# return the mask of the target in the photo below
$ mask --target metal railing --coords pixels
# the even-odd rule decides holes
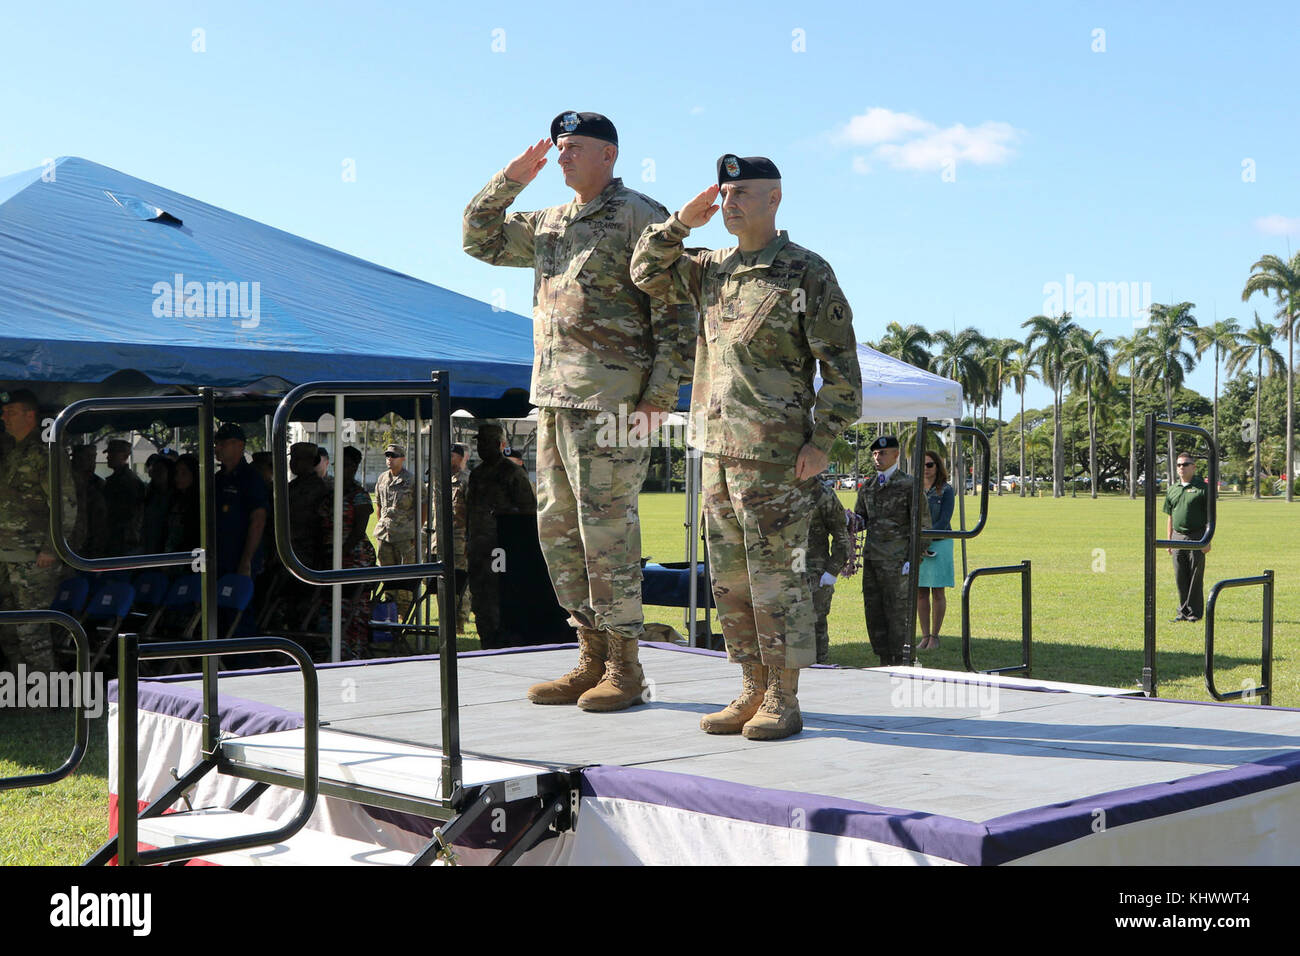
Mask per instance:
[[[1019,574],[1021,582],[1021,650],[1022,660],[1021,664],[983,670],[979,673],[990,674],[1021,672],[1029,676],[1032,662],[1032,597],[1031,562],[1026,559],[1020,565],[980,568],[972,570],[965,579],[962,589],[962,653],[964,665],[969,672],[978,671],[972,662],[971,649],[970,593],[974,580],[981,576],[1005,574]]]
[[[319,789],[319,708],[318,685],[314,665],[303,647],[282,638],[241,638],[195,642],[169,642],[140,647],[136,635],[119,635],[118,783],[118,813],[117,861],[120,866],[164,863],[283,842],[304,827],[314,811]],[[304,748],[303,801],[296,815],[286,825],[261,833],[194,842],[180,846],[140,850],[138,844],[138,775],[139,771],[138,710],[138,666],[139,660],[200,657],[206,661],[218,655],[240,655],[270,651],[283,653],[298,663],[304,679]]]
[[[76,771],[86,753],[89,735],[89,719],[84,706],[76,708],[75,717],[74,744],[69,756],[59,768],[48,772],[0,779],[0,791],[44,786],[56,783]],[[77,620],[62,612],[49,610],[0,611],[0,624],[50,623],[60,626],[69,632],[76,646],[76,666],[75,677],[79,680],[89,676],[89,640],[83,627]]]
[[[1271,702],[1273,626],[1274,590],[1274,571],[1268,568],[1260,576],[1222,580],[1213,586],[1206,605],[1205,626],[1205,683],[1208,693],[1217,701],[1260,698],[1260,702],[1267,707]],[[1214,659],[1215,613],[1218,596],[1224,589],[1261,585],[1262,591],[1262,625],[1261,682],[1259,686],[1223,693],[1217,690],[1214,679]]]
[[[991,457],[991,451],[987,436],[978,428],[956,424],[951,426],[929,421],[924,417],[918,417],[912,469],[914,477],[912,502],[913,530],[909,543],[909,589],[907,641],[904,648],[904,655],[909,665],[914,660],[918,589],[922,547],[922,539],[972,539],[982,532],[987,522]],[[920,529],[920,508],[929,506],[924,497],[924,466],[926,446],[925,438],[931,432],[949,431],[955,432],[957,436],[970,435],[982,450],[982,471],[979,510],[975,526],[964,530],[950,530]],[[964,629],[966,613],[963,609]]]
[[[293,550],[287,505],[275,507],[274,524],[276,549],[285,568],[301,581],[318,585],[342,585],[437,577],[444,798],[449,801],[461,790],[462,766],[459,724],[455,634],[454,579],[448,580],[454,561],[440,561],[401,565],[323,570],[307,567]],[[450,490],[450,416],[448,375],[444,372],[432,372],[431,382],[310,382],[292,389],[281,401],[272,420],[272,448],[283,449],[288,446],[288,426],[294,407],[311,398],[334,397],[337,422],[341,425],[343,402],[345,396],[414,399],[418,410],[421,399],[432,399],[431,442],[436,449],[428,483],[437,488],[433,503],[436,528],[444,529],[443,537],[450,540],[453,525]],[[415,522],[417,530],[417,556],[424,552],[418,547],[422,538],[420,437],[418,428],[410,467],[416,477]],[[284,454],[273,455],[273,487],[276,502],[288,502],[287,462]]]
[[[1153,413],[1145,416],[1144,437],[1145,442],[1144,519],[1145,544],[1144,551],[1144,663],[1141,679],[1143,695],[1150,697],[1157,696],[1156,642],[1156,555],[1159,548],[1191,550],[1199,550],[1209,545],[1215,533],[1217,509],[1218,449],[1210,433],[1196,426],[1158,420]],[[1203,440],[1207,448],[1207,525],[1200,540],[1158,539],[1156,529],[1157,514],[1156,437],[1159,430],[1194,436]]]

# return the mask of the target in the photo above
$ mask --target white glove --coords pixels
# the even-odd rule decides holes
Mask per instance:
[[[833,588],[836,582],[836,576],[826,572],[821,575],[820,584],[823,587],[829,587]]]

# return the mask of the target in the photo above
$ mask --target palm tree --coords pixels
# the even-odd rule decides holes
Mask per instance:
[[[1022,327],[1032,329],[1025,345],[1032,349],[1031,360],[1039,369],[1041,380],[1053,389],[1053,497],[1064,496],[1063,475],[1064,465],[1061,414],[1063,401],[1062,397],[1065,381],[1064,355],[1068,346],[1070,334],[1076,327],[1068,312],[1056,317],[1038,315],[1022,323]]]
[[[1100,338],[1103,333],[1099,330],[1088,333],[1077,327],[1071,336],[1065,356],[1071,386],[1076,390],[1081,387],[1085,390],[1087,399],[1087,416],[1089,439],[1089,465],[1091,497],[1095,499],[1098,494],[1097,444],[1093,397],[1094,382],[1109,380],[1110,362],[1109,349],[1114,344],[1112,340]]]
[[[1214,349],[1215,365],[1215,379],[1213,403],[1212,435],[1216,450],[1219,446],[1218,427],[1219,370],[1220,361],[1226,356],[1230,356],[1241,344],[1242,337],[1240,327],[1236,319],[1231,317],[1224,320],[1218,320],[1212,325],[1198,328],[1193,335],[1195,346],[1195,354],[1198,359],[1207,351]]]
[[[1129,457],[1129,498],[1135,500],[1137,471],[1136,454],[1135,399],[1138,383],[1136,372],[1136,365],[1142,353],[1146,340],[1139,332],[1129,336],[1115,338],[1113,357],[1115,361],[1112,371],[1114,379],[1120,363],[1127,362],[1129,371],[1128,382],[1129,404],[1129,435],[1128,439]]]
[[[996,449],[997,495],[1002,495],[1003,456],[1002,439],[1002,399],[1007,383],[1007,367],[1022,344],[1013,339],[994,338],[987,340],[983,355],[983,360],[990,396],[996,393],[997,407],[997,445]]]
[[[1183,384],[1185,373],[1190,373],[1195,366],[1195,360],[1191,352],[1184,349],[1183,345],[1194,333],[1197,326],[1191,311],[1195,306],[1193,302],[1183,302],[1176,305],[1152,304],[1149,309],[1150,322],[1139,362],[1139,372],[1163,381],[1165,391],[1167,420],[1173,420],[1173,393]],[[1169,480],[1171,484],[1174,480],[1174,436],[1171,430],[1167,435]]]
[[[932,335],[919,325],[913,324],[904,327],[897,322],[891,322],[886,328],[885,334],[874,347],[880,352],[922,369],[929,369],[931,365],[931,356],[927,349],[933,342]]]
[[[1284,312],[1281,329],[1288,336],[1288,354],[1286,366],[1287,382],[1286,438],[1285,445],[1286,501],[1292,501],[1294,481],[1293,466],[1295,449],[1293,419],[1294,404],[1293,383],[1295,362],[1294,349],[1297,320],[1300,316],[1300,251],[1288,262],[1276,256],[1264,255],[1251,267],[1251,273],[1242,292],[1242,300],[1247,301],[1255,292],[1274,293]]]
[[[1017,352],[1005,366],[1004,373],[1007,383],[1012,385],[1020,398],[1020,457],[1018,490],[1021,498],[1026,496],[1026,450],[1024,394],[1027,379],[1038,378],[1032,368],[1027,349],[1023,344],[1019,344]]]
[[[984,390],[985,380],[984,370],[979,360],[980,349],[985,341],[984,336],[971,326],[958,333],[950,333],[944,330],[935,333],[932,340],[939,347],[932,359],[932,370],[959,383],[971,407],[971,414],[973,420],[975,405]]]
[[[1253,357],[1257,366],[1255,383],[1256,401],[1255,417],[1254,488],[1254,499],[1260,499],[1259,475],[1260,471],[1260,445],[1263,437],[1260,432],[1261,406],[1264,368],[1266,364],[1270,375],[1283,364],[1282,356],[1272,345],[1276,334],[1273,328],[1263,323],[1255,312],[1255,326],[1242,335],[1243,341],[1230,356],[1227,367],[1229,374],[1234,374],[1247,369]]]

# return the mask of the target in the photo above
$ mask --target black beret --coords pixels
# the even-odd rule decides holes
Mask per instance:
[[[242,441],[246,441],[245,433],[241,426],[235,423],[225,423],[219,427],[214,437],[214,441],[221,441],[231,439],[236,439]]]
[[[618,135],[613,123],[605,116],[592,112],[564,111],[552,121],[550,129],[552,143],[558,144],[558,137],[566,135],[581,135],[609,142],[616,146],[618,145]]]
[[[733,154],[725,154],[717,160],[717,174],[719,187],[725,183],[751,179],[781,179],[780,173],[772,161],[764,157],[739,157]]]
[[[899,442],[896,436],[889,435],[879,437],[872,442],[870,446],[871,450],[891,448],[899,448]]]

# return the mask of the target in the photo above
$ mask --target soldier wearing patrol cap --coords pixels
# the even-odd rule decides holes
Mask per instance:
[[[380,476],[375,485],[376,521],[374,533],[378,545],[377,556],[380,566],[388,566],[419,563],[416,554],[415,478],[405,466],[406,452],[404,447],[395,443],[386,445],[384,454],[388,470]],[[393,582],[393,590],[401,595],[396,601],[400,619],[405,620],[410,607],[410,582]]]
[[[899,443],[895,436],[883,435],[874,440],[870,447],[877,474],[859,489],[854,512],[864,518],[866,535],[863,557],[863,585],[865,614],[870,643],[884,666],[908,664],[904,649],[911,632],[909,549],[915,518],[912,510],[914,478],[898,469]],[[923,498],[919,512],[921,528],[930,528],[929,506]]]
[[[726,154],[717,163],[718,184],[707,188],[666,221],[648,227],[638,242],[632,258],[633,281],[658,300],[694,304],[701,312],[689,424],[691,444],[704,453],[703,480],[712,583],[730,659],[742,665],[742,694],[725,709],[700,720],[708,733],[741,733],[752,739],[778,739],[802,730],[797,698],[799,669],[815,663],[814,608],[800,555],[808,547],[812,484],[826,467],[831,443],[861,412],[861,385],[851,313],[830,266],[819,256],[795,244],[774,223],[781,197],[780,172],[770,159]],[[739,246],[715,251],[682,248],[689,231],[706,224],[721,207],[726,229],[738,238]],[[814,375],[819,365],[823,384],[814,392]]]
[[[49,605],[63,571],[51,538],[49,452],[41,437],[38,401],[33,393],[25,389],[6,394],[3,410],[5,452],[0,459],[0,610],[43,610]],[[55,664],[49,626],[42,624],[0,625],[0,647],[11,671],[21,663],[34,670],[52,671]],[[76,519],[76,500],[72,480],[65,470],[62,489],[64,533],[72,532]]]
[[[491,264],[534,269],[534,364],[530,400],[539,407],[537,458],[539,536],[557,598],[579,631],[579,665],[564,677],[529,688],[529,699],[540,704],[577,704],[585,710],[613,711],[642,702],[645,686],[636,648],[644,630],[641,602],[638,494],[649,467],[648,434],[657,428],[658,413],[673,409],[694,334],[694,316],[688,308],[657,306],[630,281],[630,252],[643,227],[667,215],[663,206],[612,177],[619,141],[613,123],[598,113],[565,111],[553,119],[550,136],[527,149],[493,177],[465,210],[463,234],[465,252]],[[536,212],[507,212],[509,206],[542,169],[553,144],[573,201]],[[638,435],[616,435],[608,423],[631,419],[640,427]]]
[[[106,448],[107,463],[112,473],[105,481],[103,491],[108,514],[107,542],[110,554],[131,554],[140,546],[144,502],[147,488],[130,464],[131,443],[123,439],[113,439],[108,442]]]

